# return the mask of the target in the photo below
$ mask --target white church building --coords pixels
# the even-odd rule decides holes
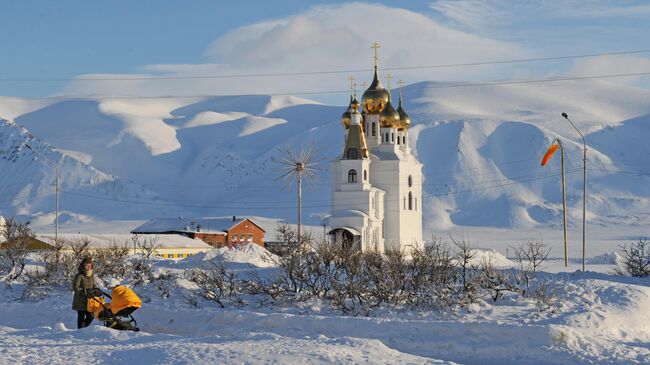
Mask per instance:
[[[345,145],[340,158],[331,162],[332,208],[327,222],[331,243],[356,247],[363,251],[372,250],[383,252],[390,250],[401,250],[408,254],[415,248],[423,249],[422,228],[422,165],[412,153],[408,138],[410,120],[402,105],[402,98],[400,93],[398,109],[393,108],[390,90],[383,87],[378,77],[377,57],[375,52],[374,80],[364,93],[360,104],[353,94],[348,109],[343,115],[341,121],[345,129]]]

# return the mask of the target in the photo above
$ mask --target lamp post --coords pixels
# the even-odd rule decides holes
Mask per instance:
[[[59,243],[58,242],[58,231],[59,225],[58,221],[59,217],[59,194],[60,190],[59,186],[60,174],[58,165],[42,154],[35,150],[29,145],[25,143],[25,147],[32,151],[34,153],[38,155],[43,158],[43,160],[51,164],[55,167],[56,175],[56,186],[55,190],[56,202],[55,227],[55,244]]]
[[[585,272],[585,265],[586,243],[586,200],[587,178],[587,155],[586,141],[583,135],[569,118],[567,114],[563,112],[561,115],[567,120],[578,133],[581,137],[583,142],[583,214],[583,232],[582,236],[583,240],[582,251],[582,271]]]
[[[561,153],[561,171],[562,175],[561,177],[562,187],[563,209],[563,222],[564,244],[564,255],[565,267],[568,267],[568,250],[567,233],[566,210],[566,204],[565,171],[565,153],[564,148],[559,138],[557,138],[556,141],[560,147]]]

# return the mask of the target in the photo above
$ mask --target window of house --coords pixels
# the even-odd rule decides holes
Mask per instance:
[[[348,183],[356,183],[357,181],[357,174],[356,170],[352,169],[348,171]]]
[[[355,148],[352,147],[347,150],[347,159],[357,159],[358,157],[358,150]]]
[[[237,241],[237,234],[233,234],[231,240],[231,241],[235,242],[233,241]]]
[[[252,234],[248,234],[247,239],[248,242],[252,242],[253,237]]]
[[[184,256],[184,254],[183,253],[179,253],[178,256],[178,258],[183,258]]]

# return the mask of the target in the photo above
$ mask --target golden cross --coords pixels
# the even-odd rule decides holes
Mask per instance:
[[[393,77],[390,73],[386,75],[387,83],[387,88],[390,92],[390,81]]]
[[[399,81],[398,79],[399,90],[399,94],[401,98],[402,95],[402,88],[404,83],[401,79]]]
[[[355,78],[354,76],[350,76],[348,79],[350,83],[350,94],[352,95],[354,92],[354,82]]]
[[[382,47],[376,42],[374,42],[372,46],[370,47],[374,49],[374,64],[376,68],[378,65],[378,48]]]
[[[357,84],[358,83],[354,82],[353,87],[354,91],[354,95],[356,99],[357,89]]]

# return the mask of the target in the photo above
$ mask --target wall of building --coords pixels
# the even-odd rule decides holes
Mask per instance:
[[[225,233],[222,234],[205,232],[196,232],[192,234],[192,238],[196,238],[201,240],[207,244],[215,248],[219,248],[225,246],[226,242],[226,238],[227,238]]]
[[[250,243],[254,243],[264,248],[264,231],[250,221],[248,220],[244,220],[234,227],[227,231],[228,246],[231,247],[235,245]]]

